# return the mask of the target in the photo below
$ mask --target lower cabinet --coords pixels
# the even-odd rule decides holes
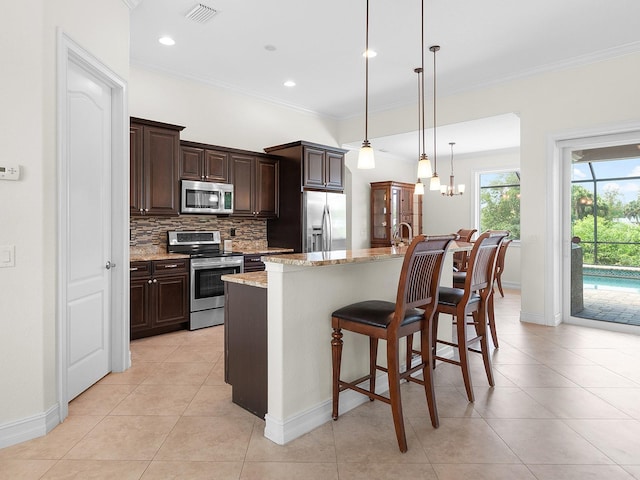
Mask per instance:
[[[162,260],[131,262],[130,267],[130,339],[135,339],[187,328],[189,319],[189,259],[177,259],[175,260]]]
[[[267,289],[255,286],[235,283],[226,281],[225,286],[225,363],[225,382],[232,386],[232,401],[264,420],[267,409]]]
[[[265,265],[260,258],[264,255],[262,254],[244,254],[244,263],[243,270],[245,273],[259,271],[265,271]]]

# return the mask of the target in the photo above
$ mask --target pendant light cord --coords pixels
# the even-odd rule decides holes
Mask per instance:
[[[421,82],[422,86],[421,90],[422,104],[422,154],[426,155],[426,134],[425,111],[425,97],[424,74],[424,58],[425,54],[424,52],[425,48],[424,31],[424,0],[422,0],[421,17]]]
[[[438,46],[433,46],[429,48],[433,53],[433,70],[434,74],[433,83],[433,120],[434,154],[433,161],[434,167],[433,171],[435,177],[437,175],[437,171],[436,138],[436,79],[436,53],[440,47]]]
[[[369,72],[369,6],[369,0],[366,0],[366,29],[365,52],[365,142],[368,141],[368,94]]]

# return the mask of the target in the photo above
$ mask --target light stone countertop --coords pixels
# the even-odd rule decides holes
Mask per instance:
[[[149,245],[151,246],[134,246],[130,247],[130,262],[141,261],[161,260],[183,258],[190,258],[189,254],[168,253],[165,246]],[[294,249],[278,247],[258,246],[245,245],[245,246],[234,247],[233,252],[240,254],[270,254],[289,253]]]
[[[257,272],[254,272],[226,275],[221,276],[221,280],[223,281],[258,287],[261,288],[267,288],[268,284],[267,275],[266,271],[261,271]]]
[[[315,252],[295,254],[288,254],[273,256],[263,256],[263,261],[268,262],[288,265],[301,266],[318,266],[337,265],[351,263],[369,262],[404,256],[407,250],[407,246],[398,246],[396,247],[384,247],[355,250],[342,250],[322,252]],[[472,249],[473,243],[453,241],[447,252],[467,251]]]

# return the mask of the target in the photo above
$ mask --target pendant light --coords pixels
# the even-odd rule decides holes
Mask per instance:
[[[359,152],[357,168],[362,169],[371,169],[375,168],[374,153],[372,148],[368,139],[368,90],[369,54],[369,0],[366,0],[366,30],[365,53],[365,137]]]
[[[456,189],[454,177],[453,160],[453,145],[455,145],[455,142],[450,142],[451,154],[450,160],[451,164],[451,171],[449,179],[449,185],[442,185],[440,189],[442,195],[447,196],[451,196],[460,195],[464,194],[465,190],[465,184],[459,184]]]
[[[418,131],[419,149],[418,147],[419,158],[417,176],[417,181],[415,185],[414,194],[424,194],[424,185],[421,180],[423,178],[430,178],[432,175],[431,165],[426,152],[426,137],[425,114],[424,64],[424,21],[425,17],[424,10],[424,0],[421,1],[421,44],[420,48],[421,54],[421,67],[414,69],[414,71],[417,75],[418,79]]]
[[[430,190],[440,191],[440,180],[437,171],[437,155],[436,151],[437,147],[436,138],[436,67],[436,52],[440,50],[440,46],[436,45],[430,47],[429,51],[433,52],[433,62],[434,66],[433,71],[433,136],[434,139],[433,144],[434,151],[433,158],[433,174],[430,181]]]

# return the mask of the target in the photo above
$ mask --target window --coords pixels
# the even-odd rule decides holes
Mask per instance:
[[[477,203],[479,210],[477,214],[478,222],[478,231],[483,232],[490,229],[495,230],[507,230],[511,233],[510,238],[520,240],[520,172],[515,170],[509,171],[495,171],[479,173],[479,199]]]

